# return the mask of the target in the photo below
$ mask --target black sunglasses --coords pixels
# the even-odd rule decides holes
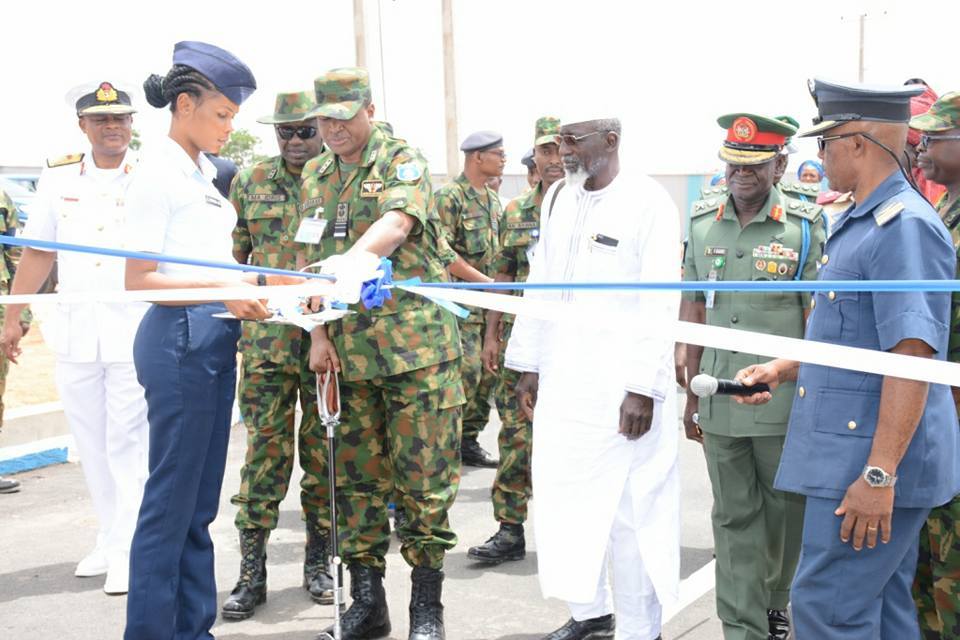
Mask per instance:
[[[317,128],[312,126],[301,126],[297,127],[289,126],[277,126],[276,129],[279,136],[282,140],[290,140],[295,135],[302,140],[312,139],[317,133]]]
[[[826,143],[832,141],[850,137],[858,135],[863,135],[863,132],[851,132],[848,133],[830,136],[818,137],[817,140],[818,148],[821,153],[825,151]]]
[[[942,140],[960,140],[960,135],[935,135],[921,134],[920,139],[920,146],[924,148],[928,147],[930,143]]]

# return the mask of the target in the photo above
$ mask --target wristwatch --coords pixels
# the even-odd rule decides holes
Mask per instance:
[[[257,275],[256,282],[258,286],[266,286],[267,284],[267,278],[266,274],[262,273],[258,273]]]
[[[888,473],[879,467],[866,465],[863,470],[862,475],[867,484],[875,488],[892,487],[896,484],[897,477]]]

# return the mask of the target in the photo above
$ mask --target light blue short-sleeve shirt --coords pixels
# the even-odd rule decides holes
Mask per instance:
[[[193,160],[180,145],[167,136],[155,142],[145,152],[127,193],[127,214],[126,245],[130,250],[164,254],[192,259],[234,263],[232,237],[237,216],[232,204],[218,192],[212,182],[217,172],[216,167],[201,153],[197,161]],[[193,280],[233,281],[239,279],[239,272],[206,267],[160,262],[158,272],[174,277]]]

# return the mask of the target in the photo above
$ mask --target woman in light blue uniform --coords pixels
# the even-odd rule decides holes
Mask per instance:
[[[125,640],[209,639],[217,610],[213,547],[208,528],[217,513],[226,456],[235,386],[239,322],[212,317],[226,308],[240,318],[262,319],[270,315],[259,300],[216,303],[151,305],[139,328],[133,350],[138,379],[146,391],[150,435],[149,474],[131,550],[130,580]],[[144,84],[147,101],[158,109],[169,104],[173,115],[168,137],[151,144],[128,191],[127,249],[209,260],[233,262],[231,232],[237,219],[234,209],[212,184],[217,171],[203,152],[218,152],[229,136],[239,105],[256,89],[250,69],[230,53],[202,42],[180,42],[175,46],[172,69],[162,78],[153,74]],[[265,279],[239,278],[232,271],[133,259],[127,261],[126,281],[127,289],[166,289],[265,284]]]

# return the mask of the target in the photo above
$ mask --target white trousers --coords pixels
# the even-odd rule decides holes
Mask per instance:
[[[658,599],[652,582],[646,572],[641,556],[634,524],[633,504],[629,480],[625,485],[619,506],[611,529],[606,558],[602,568],[594,600],[588,603],[567,603],[573,618],[579,622],[616,612],[616,640],[654,640],[660,635],[662,607]],[[612,566],[613,580],[612,594],[607,580],[608,564]]]
[[[134,363],[77,363],[57,361],[56,382],[66,417],[77,447],[83,471],[99,523],[97,546],[106,553],[108,559],[128,553],[136,524],[148,469],[147,464],[148,431],[147,410],[143,388],[138,384]]]

